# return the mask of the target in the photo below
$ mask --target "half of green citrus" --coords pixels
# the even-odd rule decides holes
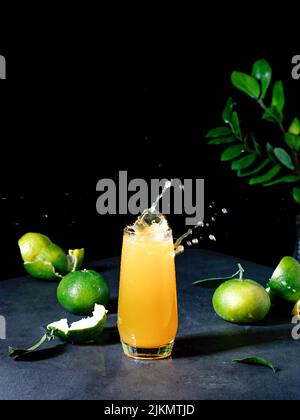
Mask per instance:
[[[295,303],[300,300],[300,266],[299,262],[292,257],[286,255],[280,262],[273,274],[267,285],[267,291],[272,294],[273,297],[277,296],[285,300],[290,302]]]
[[[73,323],[69,326],[68,319],[63,319],[57,322],[55,322],[47,326],[47,330],[53,333],[64,341],[76,344],[93,342],[100,336],[104,328],[106,322],[107,316],[107,311],[103,305],[95,305],[93,316],[89,318],[85,318]]]

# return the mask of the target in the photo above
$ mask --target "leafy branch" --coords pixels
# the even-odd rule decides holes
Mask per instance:
[[[224,126],[213,129],[207,134],[208,144],[226,146],[221,155],[221,162],[231,162],[231,169],[236,172],[239,178],[248,178],[249,185],[273,186],[280,184],[299,184],[299,186],[292,189],[292,194],[295,201],[300,204],[300,121],[295,116],[287,131],[284,126],[284,119],[285,97],[283,81],[276,81],[273,86],[273,90],[269,107],[265,100],[272,81],[272,68],[266,60],[262,59],[254,63],[251,75],[242,72],[234,71],[231,76],[231,81],[234,86],[254,100],[261,108],[263,112],[262,119],[277,125],[280,131],[282,138],[283,147],[275,147],[269,142],[258,141],[252,132],[248,133],[243,133],[239,116],[236,110],[237,105],[232,98],[228,98],[222,117]]]

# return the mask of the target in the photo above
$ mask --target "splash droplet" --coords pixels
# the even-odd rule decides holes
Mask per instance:
[[[177,249],[182,242],[182,241],[188,237],[193,234],[193,230],[191,229],[189,229],[188,232],[187,232],[178,239],[175,244],[175,249]]]
[[[180,254],[184,253],[185,249],[183,245],[179,245],[181,246],[178,246],[175,253],[176,255],[180,255]]]

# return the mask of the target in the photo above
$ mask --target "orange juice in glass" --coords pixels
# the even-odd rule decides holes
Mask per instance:
[[[162,359],[171,356],[178,327],[177,292],[176,285],[175,255],[172,231],[168,226],[165,218],[157,213],[153,215],[150,211],[146,211],[138,220],[134,226],[127,228],[124,232],[121,271],[119,301],[118,326],[124,351],[127,356],[139,359]]]

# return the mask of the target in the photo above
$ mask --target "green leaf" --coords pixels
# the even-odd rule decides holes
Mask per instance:
[[[236,137],[222,137],[224,138],[219,138],[213,139],[208,141],[208,145],[215,145],[228,144],[233,143],[237,141]]]
[[[281,114],[283,110],[285,105],[285,100],[284,89],[282,81],[279,81],[275,83],[273,91],[272,102],[272,108],[276,108]]]
[[[273,371],[273,373],[277,373],[278,372],[278,368],[277,368],[270,362],[262,358],[254,356],[255,357],[249,357],[241,359],[236,359],[232,360],[232,363],[240,364],[244,364],[262,366],[267,367]]]
[[[247,74],[240,72],[234,71],[231,76],[231,80],[233,85],[238,89],[242,91],[248,95],[253,98],[258,99],[260,95],[260,87],[258,81],[253,77]]]
[[[272,75],[272,69],[270,65],[265,59],[261,59],[261,60],[255,62],[253,68],[252,72],[252,76],[259,80],[261,84],[261,93],[260,98],[262,101],[265,97],[271,81]]]
[[[300,204],[300,188],[296,188],[296,186],[293,190],[292,195],[293,193],[293,197],[296,203],[299,204]]]
[[[260,155],[262,154],[261,148],[259,144],[256,140],[253,134],[251,134],[252,142],[253,142],[254,148],[257,154]]]
[[[255,151],[247,156],[243,157],[242,158],[238,160],[233,162],[231,166],[231,169],[236,171],[245,169],[252,165],[255,161],[257,159],[257,155]]]
[[[239,171],[238,174],[239,177],[246,177],[251,176],[257,174],[263,170],[267,165],[271,163],[271,159],[266,159],[261,165],[254,169],[243,173]]]
[[[295,118],[292,123],[288,130],[288,134],[289,133],[293,135],[297,135],[296,136],[300,135],[300,120],[299,122],[298,118]]]
[[[277,165],[270,169],[268,172],[261,176],[255,178],[251,178],[249,182],[249,185],[264,184],[272,180],[280,171],[282,167],[281,164],[277,164]]]
[[[269,157],[274,163],[277,162],[275,158],[274,151],[274,149],[272,145],[268,142],[266,145],[266,149]]]
[[[241,137],[241,133],[240,124],[239,118],[237,112],[233,112],[232,117],[232,127],[233,131],[236,136]]]
[[[232,160],[236,158],[240,155],[244,148],[243,145],[234,145],[232,146],[231,146],[224,151],[221,157],[221,161],[228,161]]]
[[[274,153],[277,159],[286,167],[291,170],[294,170],[295,168],[292,159],[288,153],[282,148],[274,148]]]
[[[223,120],[226,124],[230,124],[231,122],[231,117],[233,108],[235,104],[233,103],[233,99],[231,98],[229,98],[226,104],[225,108],[223,112]]]
[[[293,134],[289,133],[285,133],[285,140],[287,144],[291,149],[297,151],[297,153],[300,149],[300,136]]]
[[[266,110],[263,115],[262,118],[263,119],[274,123],[281,124],[283,123],[283,115],[281,111],[280,111],[275,107],[271,107]]]
[[[232,135],[232,130],[228,127],[217,127],[219,128],[212,129],[206,136],[206,138],[215,138],[223,137],[227,136]]]
[[[264,184],[266,187],[275,185],[283,183],[292,183],[300,181],[300,176],[294,175],[287,175],[285,176],[280,178],[276,180],[269,183]]]
[[[252,140],[250,145],[250,142],[251,138],[249,134],[246,134],[246,135],[243,141],[245,147],[245,151],[249,152],[247,153],[251,153],[253,152],[252,145]]]

